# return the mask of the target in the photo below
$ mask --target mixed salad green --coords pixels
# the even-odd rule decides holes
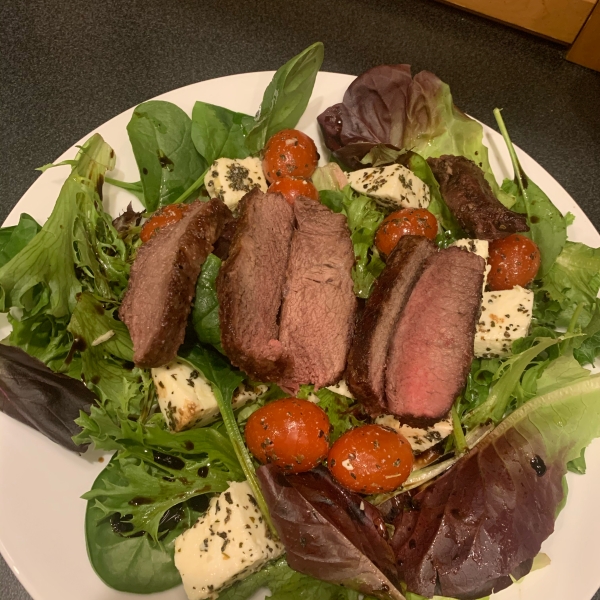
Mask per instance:
[[[118,160],[110,146],[96,133],[79,150],[49,219],[41,227],[25,213],[16,226],[0,229],[0,311],[7,313],[12,329],[4,344],[20,348],[55,371],[82,380],[98,399],[76,419],[81,431],[73,441],[115,453],[84,499],[88,501],[85,530],[90,561],[101,579],[117,590],[141,593],[159,592],[182,582],[173,561],[174,540],[206,510],[210,496],[225,491],[231,481],[249,480],[264,514],[269,517],[240,430],[254,410],[285,394],[274,385],[253,402],[235,413],[230,407],[234,390],[247,378],[222,355],[215,281],[222,262],[210,254],[198,281],[190,325],[180,357],[202,373],[211,385],[223,417],[212,425],[172,433],[157,408],[156,391],[149,371],[134,366],[131,337],[117,314],[140,241],[139,218],[116,224],[102,206],[103,185],[117,185],[136,195],[143,205],[145,218],[162,206],[201,198],[208,166],[219,157],[236,159],[259,154],[272,133],[295,126],[307,107],[323,57],[323,45],[317,42],[277,70],[254,117],[198,101],[190,115],[166,101],[147,101],[136,108],[126,128],[140,173],[139,182],[122,182],[106,177]],[[510,153],[515,176],[498,187],[489,164],[481,126],[455,108],[447,84],[426,98],[436,126],[426,128],[416,115],[403,115],[403,139],[373,145],[366,157],[347,159],[375,166],[400,161],[431,188],[430,208],[442,228],[436,241],[442,248],[465,235],[446,206],[426,158],[450,153],[476,159],[501,202],[528,216],[531,238],[538,244],[543,262],[532,288],[535,293],[534,316],[530,336],[514,341],[511,358],[474,359],[465,389],[453,406],[454,433],[446,440],[441,460],[416,470],[396,495],[428,481],[458,461],[481,429],[492,430],[466,458],[488,449],[496,440],[517,432],[546,448],[557,475],[548,486],[562,483],[564,462],[572,472],[585,473],[585,446],[600,433],[600,378],[589,371],[600,352],[600,250],[566,240],[572,215],[563,216],[541,189],[523,172],[498,109],[494,112]],[[318,184],[322,204],[347,217],[356,259],[352,274],[356,297],[367,298],[384,264],[374,245],[374,235],[385,214],[371,199],[324,176]],[[291,571],[283,557],[219,594],[225,600],[243,600],[262,587],[270,588],[273,599],[306,598],[358,600],[358,592]],[[325,388],[315,393],[334,426],[333,439],[366,419],[351,399]],[[298,397],[309,397],[312,387],[304,385]],[[389,496],[370,498],[375,504],[389,500]]]

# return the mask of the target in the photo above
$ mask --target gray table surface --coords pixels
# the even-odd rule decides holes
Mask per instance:
[[[530,154],[560,182],[587,213],[597,228],[600,224],[600,74],[566,62],[564,48],[556,44],[429,0],[305,0],[301,2],[271,2],[251,0],[145,0],[85,2],[74,0],[33,0],[14,2],[0,1],[0,107],[2,112],[0,142],[0,217],[2,221],[39,174],[33,169],[52,160],[94,128],[129,107],[164,92],[193,82],[236,73],[277,68],[288,58],[318,39],[326,43],[325,70],[355,74],[381,63],[410,63],[415,71],[428,68],[450,85],[457,106],[493,127],[492,108],[501,106],[514,142]],[[30,598],[0,557],[0,600],[25,600]]]

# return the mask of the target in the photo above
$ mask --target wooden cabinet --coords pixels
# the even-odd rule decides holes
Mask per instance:
[[[596,0],[442,0],[447,3],[534,32],[538,34],[570,45],[574,42],[579,32],[596,4]]]

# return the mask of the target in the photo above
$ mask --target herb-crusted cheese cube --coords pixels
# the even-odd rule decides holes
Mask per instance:
[[[160,409],[170,430],[177,432],[197,425],[201,426],[211,423],[220,415],[217,403],[210,384],[200,372],[182,360],[176,360],[166,366],[152,369],[151,373],[155,384]],[[266,386],[258,386],[254,388],[241,384],[234,394],[232,403],[235,410],[249,401],[254,399],[266,390]]]
[[[217,597],[220,591],[236,582],[261,569],[265,563],[281,556],[284,550],[281,544],[272,540],[255,499],[247,482],[233,482],[227,491],[211,499],[207,512],[198,520],[194,526],[175,539],[175,564],[181,575],[185,591],[190,600],[199,600]]]
[[[428,186],[408,169],[402,165],[394,164],[388,166],[363,169],[348,174],[348,179],[351,186],[356,192],[373,197],[376,203],[386,210],[396,210],[402,208],[427,208],[430,201],[430,191]]]
[[[476,327],[476,332],[474,344],[474,352],[476,357],[485,358],[494,358],[507,356],[511,354],[513,341],[528,335],[532,317],[534,293],[517,285],[514,289],[494,292],[484,292],[482,302],[480,319]]]
[[[483,240],[466,238],[455,241],[451,246],[461,247],[482,257],[486,261],[486,265],[484,277],[483,290],[487,284],[487,277],[492,267],[487,262],[489,255],[489,241]]]
[[[375,423],[392,428],[400,433],[406,438],[414,452],[422,452],[432,447],[450,435],[453,430],[453,424],[450,416],[426,428],[412,427],[406,424],[402,424],[397,417],[390,415],[383,415],[376,418]]]
[[[205,185],[210,198],[220,198],[231,210],[235,209],[243,196],[254,188],[260,188],[264,193],[268,190],[260,159],[252,157],[242,159],[220,158],[213,162],[205,178]]]

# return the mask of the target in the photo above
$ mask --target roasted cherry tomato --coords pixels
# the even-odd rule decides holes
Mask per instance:
[[[154,234],[159,229],[163,228],[168,225],[178,222],[181,219],[188,208],[188,205],[182,204],[172,204],[164,207],[156,212],[143,226],[140,234],[140,238],[143,243],[147,242]]]
[[[490,290],[497,291],[511,289],[518,285],[524,287],[533,281],[539,269],[541,257],[538,246],[531,239],[519,234],[513,234],[507,237],[490,242],[488,263],[491,267],[487,282]]]
[[[426,209],[418,208],[406,208],[392,213],[383,220],[376,233],[375,242],[376,246],[380,253],[386,256],[390,254],[397,244],[400,238],[404,235],[411,235],[424,236],[431,240],[435,239],[438,232],[438,225],[437,220],[433,214]]]
[[[246,442],[251,453],[263,464],[272,463],[277,465],[288,473],[297,473],[307,471],[315,467],[326,458],[329,448],[329,435],[331,427],[327,414],[318,406],[306,400],[287,398],[269,403],[252,414],[248,420],[245,430]]]
[[[305,178],[310,177],[316,168],[319,158],[314,141],[307,135],[297,130],[287,129],[274,134],[268,141],[263,152],[263,169],[268,181],[272,182],[287,176]]]
[[[333,476],[341,485],[355,492],[370,494],[392,491],[397,488],[408,478],[413,466],[413,455],[410,445],[404,436],[390,428],[373,424],[356,428],[346,433],[335,442],[328,455],[328,467]]]
[[[278,192],[282,194],[289,204],[293,204],[298,196],[304,196],[316,201],[319,200],[318,192],[314,185],[308,180],[300,178],[285,177],[272,182],[268,189],[269,192]]]

